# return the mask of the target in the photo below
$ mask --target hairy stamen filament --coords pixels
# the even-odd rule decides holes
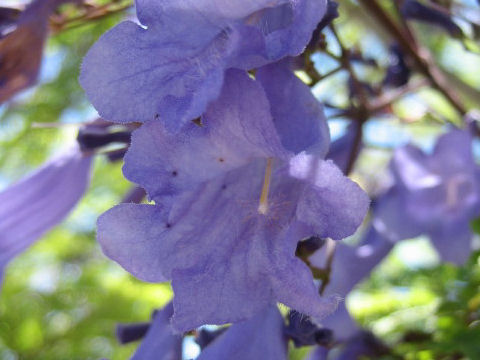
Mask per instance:
[[[259,203],[258,210],[259,213],[264,215],[267,213],[268,209],[268,197],[271,179],[272,170],[273,164],[273,158],[268,158],[267,160],[267,164],[265,172],[264,183],[263,185]]]

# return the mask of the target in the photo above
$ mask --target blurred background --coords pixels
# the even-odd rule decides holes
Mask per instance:
[[[95,222],[99,214],[118,203],[132,187],[121,174],[122,162],[96,156],[90,187],[86,195],[64,222],[11,262],[6,269],[0,296],[0,359],[126,359],[138,344],[119,345],[114,334],[115,325],[120,322],[148,321],[153,309],[163,306],[173,295],[169,284],[149,284],[138,281],[113,262],[103,256],[95,239]],[[427,237],[401,241],[371,276],[346,297],[347,306],[358,322],[394,348],[395,358],[428,360],[433,359],[480,359],[480,259],[478,251],[463,268],[441,263]],[[98,116],[87,100],[77,80],[82,59],[88,49],[103,32],[127,17],[135,17],[131,1],[112,1],[90,0],[80,5],[65,5],[49,18],[50,33],[44,50],[37,84],[17,94],[0,106],[0,191],[17,181],[75,140],[80,124],[93,120]],[[428,151],[447,122],[457,122],[455,110],[445,98],[422,81],[422,75],[412,74],[409,88],[383,111],[372,117],[363,126],[363,147],[351,176],[371,194],[376,194],[388,181],[388,162],[395,147],[411,142]],[[423,23],[412,23],[411,27],[420,42],[429,49],[437,65],[452,75],[451,84],[465,103],[471,106],[480,104],[480,60],[477,43],[480,32],[480,6],[475,0],[437,1],[440,6],[452,8],[453,19],[465,35],[461,37],[453,37],[441,27]],[[392,61],[391,40],[359,6],[355,0],[340,0],[339,15],[334,23],[343,46],[359,54],[360,61],[352,61],[356,74],[364,84],[381,84]],[[323,32],[327,50],[312,53],[312,69],[299,71],[298,75],[309,84],[319,100],[327,104],[326,110],[333,140],[340,137],[351,119],[346,113],[338,114],[338,110],[347,108],[350,102],[349,75],[329,53],[337,55],[342,51],[333,33],[328,29]],[[199,350],[189,337],[185,342],[186,358],[194,358]],[[22,9],[28,2],[1,0],[0,6]],[[292,359],[302,359],[309,349],[292,350]],[[394,11],[392,1],[380,1],[387,11]],[[480,221],[473,224],[474,230],[480,234]],[[22,56],[29,56],[30,49],[25,48]],[[346,242],[356,242],[355,235]]]

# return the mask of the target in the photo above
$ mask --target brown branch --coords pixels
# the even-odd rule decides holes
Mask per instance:
[[[404,86],[387,92],[380,96],[370,101],[370,105],[369,110],[372,115],[381,111],[406,95],[419,89],[429,84],[429,80],[425,79],[419,81],[411,82]]]
[[[384,10],[375,0],[358,0],[362,5],[369,10],[369,12],[385,29],[399,44],[403,49],[413,60],[418,70],[429,79],[433,87],[437,89],[450,103],[458,112],[462,117],[468,112],[456,94],[449,88],[449,84],[440,68],[435,64],[429,52],[424,48],[409,40],[409,38],[404,29],[399,26]]]
[[[355,130],[355,136],[353,142],[352,147],[345,170],[345,174],[349,175],[352,171],[361,149],[362,145],[363,135],[363,131],[362,126],[365,121],[369,118],[366,114],[365,116],[361,118],[358,124],[356,125],[357,127]]]
[[[86,9],[85,13],[74,17],[68,18],[63,18],[62,15],[52,16],[50,20],[50,24],[52,29],[53,34],[57,34],[61,32],[79,27],[87,24],[91,21],[99,20],[113,15],[124,11],[134,6],[130,3],[119,5],[115,3],[110,3],[104,5],[93,7]]]
[[[369,105],[368,101],[368,97],[364,88],[360,81],[359,81],[353,68],[350,61],[350,54],[349,50],[345,47],[336,30],[334,24],[330,24],[330,28],[333,34],[337,41],[337,42],[341,49],[341,54],[340,61],[342,66],[348,71],[350,75],[352,80],[355,93],[358,97],[360,102],[360,106],[368,110]]]

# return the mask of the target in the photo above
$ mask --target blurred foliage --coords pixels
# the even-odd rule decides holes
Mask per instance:
[[[396,354],[405,359],[446,359],[480,359],[480,350],[477,343],[480,338],[480,252],[475,252],[465,266],[461,267],[438,263],[431,266],[417,268],[405,266],[398,257],[398,248],[373,274],[372,277],[351,295],[348,304],[360,323],[371,330],[390,345]]]
[[[121,175],[121,163],[110,163],[98,156],[89,193],[64,223],[46,235],[44,239],[13,261],[7,269],[0,299],[0,359],[126,359],[137,345],[119,346],[113,336],[116,322],[143,321],[148,319],[152,310],[163,305],[171,296],[170,285],[142,283],[126,273],[116,264],[104,257],[95,241],[95,221],[98,215],[120,201],[131,185]],[[347,298],[347,305],[359,322],[392,347],[395,358],[427,360],[480,359],[480,253],[473,254],[468,264],[461,268],[439,264],[431,248],[423,239],[397,245],[395,250],[373,274]],[[94,41],[104,32],[120,20],[123,12],[62,31],[51,37],[47,47],[41,80],[38,86],[18,96],[0,109],[0,189],[26,174],[75,137],[79,122],[91,120],[95,115],[77,82],[81,59]],[[393,104],[391,112],[378,115],[364,126],[366,148],[362,153],[353,176],[371,193],[381,184],[392,148],[411,140],[427,149],[445,121],[456,122],[456,115],[449,103],[433,89],[423,87]],[[479,75],[480,60],[459,42],[422,24],[412,26],[423,44],[428,46],[440,66],[459,77],[464,83],[452,80],[464,101],[470,104],[478,103]],[[355,0],[342,0],[340,8],[341,17],[335,23],[347,48],[358,48],[382,65],[387,63],[389,41],[384,33],[363,11],[359,11]],[[340,71],[312,88],[319,99],[338,106],[347,106],[349,99],[344,72]],[[376,84],[383,78],[383,69],[356,64],[360,80]],[[339,65],[316,53],[313,59],[321,75]],[[301,360],[310,349],[292,349],[291,360]],[[327,30],[326,35],[331,52],[339,52]],[[474,229],[480,235],[480,219],[472,224]],[[43,128],[37,126],[57,122],[58,126]],[[412,260],[413,253],[420,251],[421,259]],[[332,130],[337,122],[331,121]]]

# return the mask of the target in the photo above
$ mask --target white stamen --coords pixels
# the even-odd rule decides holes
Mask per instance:
[[[261,214],[266,215],[266,214],[268,210],[268,197],[271,179],[271,176],[273,164],[273,158],[268,158],[267,160],[267,164],[265,172],[264,184],[263,185],[261,194],[258,208],[258,212]]]

